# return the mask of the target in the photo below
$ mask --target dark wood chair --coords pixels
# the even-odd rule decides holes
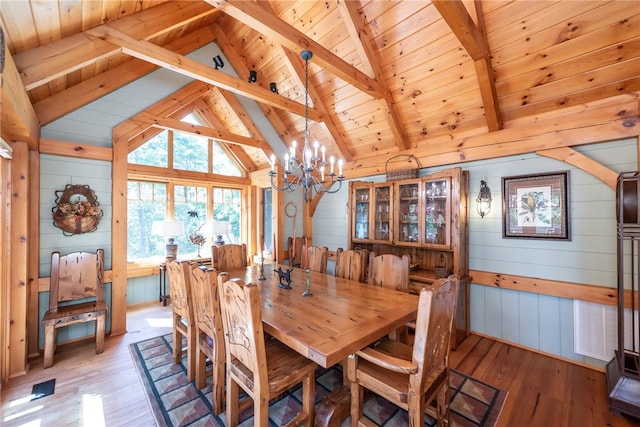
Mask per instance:
[[[180,262],[173,260],[167,263],[167,277],[170,288],[170,293],[173,317],[173,353],[174,363],[179,364],[183,354],[187,353],[187,376],[190,382],[195,379],[196,330],[194,320],[191,286],[191,273],[189,264],[186,260]],[[186,341],[186,345],[183,347],[183,337]]]
[[[51,258],[49,308],[43,316],[42,323],[44,330],[44,368],[52,367],[58,328],[78,323],[95,321],[96,353],[102,353],[104,349],[105,327],[106,322],[107,306],[104,300],[104,285],[103,281],[104,263],[104,252],[101,248],[96,253],[84,252],[75,252],[62,256],[57,252],[53,252]]]
[[[224,410],[225,353],[223,330],[218,290],[217,271],[192,264],[192,281],[191,285],[196,334],[196,367],[195,380],[197,388],[202,390],[206,385],[206,377],[211,373],[213,388],[212,393],[213,409],[215,414],[220,415]],[[211,365],[211,369],[207,372],[207,358]]]
[[[246,244],[242,243],[243,244],[227,244],[220,246],[212,246],[212,262],[213,268],[220,272],[221,271],[230,271],[240,269],[246,267],[248,263]]]
[[[300,264],[301,269],[308,268],[312,271],[314,271],[322,273],[326,273],[327,268],[328,248],[324,247],[308,246],[303,249],[303,258]]]
[[[244,283],[238,279],[229,280],[229,274],[221,273],[218,278],[225,341],[227,374],[226,393],[226,407],[227,425],[234,426],[238,425],[238,408],[240,387],[254,402],[254,426],[267,426],[269,422],[268,418],[269,400],[302,382],[302,409],[287,425],[305,424],[310,427],[314,421],[315,399],[315,372],[317,365],[274,338],[265,338],[261,317],[260,290],[255,283]]]
[[[289,266],[294,267],[300,267],[302,261],[303,253],[303,249],[305,245],[305,237],[304,236],[300,237],[287,237],[287,250]],[[306,238],[307,244],[311,245],[311,239]]]
[[[459,281],[457,276],[437,280],[431,287],[422,289],[420,293],[415,338],[413,347],[400,342],[384,339],[375,344],[360,351],[348,358],[348,378],[351,383],[351,413],[352,425],[357,425],[363,417],[363,387],[383,397],[408,412],[410,427],[424,426],[424,413],[428,406],[431,412],[431,403],[435,398],[436,406],[435,415],[438,425],[449,425],[449,360],[450,345]]]
[[[368,282],[367,281],[368,251],[363,249],[349,250],[343,250],[342,248],[338,248],[336,255],[335,276],[358,281],[364,283]]]

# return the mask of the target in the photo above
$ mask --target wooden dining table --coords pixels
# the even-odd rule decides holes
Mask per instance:
[[[275,269],[280,268],[285,272],[290,268],[283,265],[264,264],[264,280],[259,280],[261,265],[253,265],[241,270],[229,271],[230,277],[256,283],[260,288],[263,326],[265,331],[299,353],[323,367],[327,368],[341,361],[351,354],[378,340],[417,316],[418,297],[412,294],[366,284],[318,272],[309,272],[309,289],[312,296],[303,296],[306,286],[306,274],[304,269],[293,268],[290,274],[291,279],[290,290],[279,286],[279,276]]]

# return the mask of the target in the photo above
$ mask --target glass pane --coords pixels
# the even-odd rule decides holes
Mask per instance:
[[[129,262],[156,257],[164,258],[165,250],[165,242],[163,237],[157,236],[152,234],[152,226],[154,221],[161,221],[165,219],[166,201],[164,198],[157,198],[154,200],[145,200],[141,197],[133,197],[134,193],[130,193],[128,203],[127,244],[127,258]],[[158,187],[166,187],[165,184],[158,183],[138,182],[132,181],[128,183],[128,188],[141,187],[145,187],[149,188]],[[166,193],[166,189],[165,191],[159,193]]]
[[[355,225],[355,239],[369,239],[369,188],[355,189],[356,208]]]
[[[175,197],[174,206],[174,219],[184,223],[185,230],[185,234],[176,239],[176,242],[179,246],[179,258],[196,258],[200,252],[200,256],[210,256],[210,250],[211,236],[207,224],[207,212],[206,208],[207,204],[207,191],[206,187],[185,186],[177,185],[174,188]]]
[[[390,187],[379,187],[375,189],[375,222],[376,220],[375,237],[376,240],[389,240],[389,224],[391,216],[390,207]]]
[[[264,215],[262,221],[262,228],[264,231],[264,246],[263,250],[273,253],[273,247],[272,210],[272,191],[270,188],[266,188],[262,190],[263,192],[263,204],[264,202],[263,211]]]
[[[429,181],[425,182],[425,221],[426,225],[425,230],[425,243],[436,244],[447,244],[448,223],[447,200],[448,187],[446,180],[438,180],[436,181]]]
[[[398,232],[398,240],[405,242],[418,242],[419,235],[418,228],[418,183],[413,183],[399,186],[398,205],[398,213],[399,215],[398,222],[400,226]]]
[[[128,155],[128,163],[168,168],[168,131],[163,131]]]
[[[229,157],[219,145],[218,143],[214,141],[213,148],[213,173],[230,176],[235,176],[239,177],[244,175],[238,167],[233,160],[229,158]]]
[[[237,189],[221,188],[214,188],[213,213],[213,232],[216,238],[219,236],[223,239],[225,243],[241,243],[241,190]]]
[[[173,155],[173,168],[176,169],[203,172],[209,172],[209,159],[208,140],[207,138],[179,132],[174,132]]]

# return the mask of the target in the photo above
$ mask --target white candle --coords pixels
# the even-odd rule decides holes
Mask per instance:
[[[270,159],[271,167],[271,171],[274,171],[275,169],[275,154],[271,154]]]
[[[339,170],[339,176],[342,176],[343,174],[343,161],[341,158],[338,162]]]
[[[318,141],[315,141],[314,144],[314,157],[318,157],[318,149],[319,145]]]
[[[289,154],[285,154],[285,173],[288,173],[289,163]]]
[[[325,170],[324,166],[321,166],[320,170],[321,172],[321,182],[324,182],[325,181],[324,174],[324,170]]]
[[[295,140],[291,142],[293,143],[292,144],[290,149],[291,157],[292,159],[296,158],[296,153],[297,143]]]
[[[311,151],[309,148],[307,151],[306,149],[306,167],[310,169],[311,167],[311,160],[312,156]]]
[[[330,156],[330,173],[333,174],[334,172],[334,157],[332,156]]]
[[[326,163],[325,160],[325,150],[326,152],[325,146],[323,146],[321,147],[322,157],[322,163]]]

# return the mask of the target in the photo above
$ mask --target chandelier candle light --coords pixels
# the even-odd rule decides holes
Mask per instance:
[[[275,170],[276,158],[272,153],[270,160],[271,168],[269,173],[272,189],[279,191],[293,192],[297,188],[301,188],[303,192],[304,202],[310,201],[313,196],[313,190],[317,193],[335,193],[340,190],[344,178],[343,173],[343,159],[337,160],[338,173],[335,172],[335,160],[333,156],[328,157],[330,162],[326,162],[325,146],[320,147],[316,140],[313,145],[313,151],[309,142],[309,134],[308,69],[309,61],[314,54],[308,50],[302,50],[301,57],[305,62],[305,120],[304,143],[301,163],[297,158],[297,142],[293,141],[289,151],[284,158],[284,175],[282,181],[282,186],[278,186],[278,178]],[[325,179],[325,167],[328,163],[331,169],[327,175],[328,180]],[[337,183],[337,187],[333,186]]]

